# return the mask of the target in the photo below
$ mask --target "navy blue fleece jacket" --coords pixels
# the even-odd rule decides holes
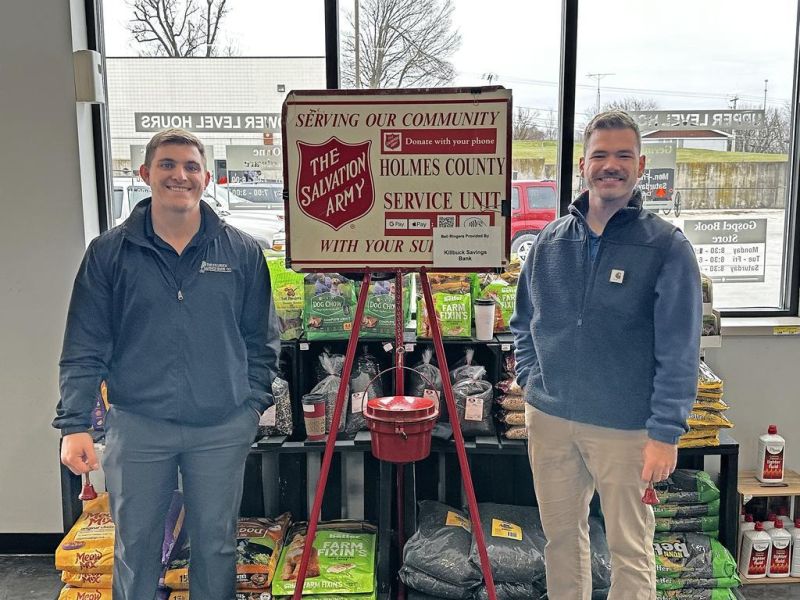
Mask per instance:
[[[60,363],[60,399],[54,424],[64,435],[87,430],[100,381],[106,379],[110,404],[155,418],[199,425],[217,423],[246,402],[259,412],[272,404],[271,385],[277,371],[280,343],[268,272],[261,249],[251,236],[221,221],[209,206],[201,201],[202,227],[180,256],[156,240],[151,227],[149,199],[139,203],[125,223],[106,232],[91,242],[75,279]]]
[[[515,312],[510,322],[515,338],[518,383],[525,388],[525,401],[546,413],[574,421],[624,430],[647,429],[649,438],[674,445],[687,428],[686,419],[696,396],[702,316],[702,302],[699,271],[692,247],[681,231],[643,208],[638,190],[626,206],[609,219],[592,260],[589,253],[588,196],[584,193],[569,208],[569,214],[549,224],[539,235],[524,264],[519,282]]]

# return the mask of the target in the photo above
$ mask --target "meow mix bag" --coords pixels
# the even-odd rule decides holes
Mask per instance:
[[[85,502],[83,512],[56,550],[55,559],[56,569],[64,571],[90,573],[96,574],[101,573],[110,574],[113,569],[113,558],[115,527],[111,517],[108,500],[108,494],[104,493],[98,495],[95,499]]]

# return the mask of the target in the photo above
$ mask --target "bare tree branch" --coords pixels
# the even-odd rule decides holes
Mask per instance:
[[[342,83],[344,87],[353,87],[355,83],[355,36],[358,31],[360,55],[360,81],[365,87],[376,88],[409,87],[429,87],[446,85],[454,79],[455,71],[450,59],[460,45],[461,37],[457,30],[453,30],[452,19],[454,8],[451,0],[360,0],[360,21],[357,28],[351,13],[347,17],[352,30],[343,36],[342,53]]]
[[[512,122],[512,140],[540,140],[545,139],[545,134],[537,125],[537,120],[539,120],[539,112],[533,109],[522,107],[518,107],[514,114]]]
[[[222,21],[228,14],[227,0],[126,0],[132,12],[127,29],[140,46],[139,55],[146,56],[190,57],[199,55],[214,56],[221,50],[216,46],[219,42],[219,32]],[[229,43],[223,52],[230,56],[235,46]],[[206,2],[202,9],[198,2]]]

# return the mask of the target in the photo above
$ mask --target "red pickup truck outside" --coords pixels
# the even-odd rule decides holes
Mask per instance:
[[[512,237],[511,252],[519,255],[521,261],[524,261],[531,247],[536,235],[542,230],[545,225],[556,218],[558,205],[558,199],[556,182],[552,180],[512,180],[511,213],[511,231]]]

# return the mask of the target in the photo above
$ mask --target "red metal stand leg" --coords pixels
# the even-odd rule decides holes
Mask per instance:
[[[439,325],[437,318],[429,281],[426,269],[422,268],[420,272],[422,287],[434,345],[439,368],[442,374],[442,385],[451,421],[462,478],[467,498],[476,543],[478,548],[482,571],[486,584],[489,600],[496,600],[496,592],[488,556],[472,481],[466,454],[462,432],[458,421],[456,407]]]
[[[293,600],[301,600],[302,594],[312,547],[315,537],[324,494],[327,482],[340,420],[345,401],[345,395],[357,346],[358,338],[371,279],[371,273],[366,273],[362,282],[361,292],[359,296],[353,324],[349,339],[334,411],[331,430],[328,434],[311,514],[308,523],[308,529],[293,597]]]
[[[403,289],[403,274],[399,269],[395,274],[395,395],[404,395],[404,354],[405,350],[403,334],[404,330]],[[405,499],[404,488],[404,465],[399,463],[396,467],[397,479],[397,492],[398,556],[402,557],[405,543],[404,504]],[[403,583],[398,578],[398,600],[405,600],[406,595]]]

